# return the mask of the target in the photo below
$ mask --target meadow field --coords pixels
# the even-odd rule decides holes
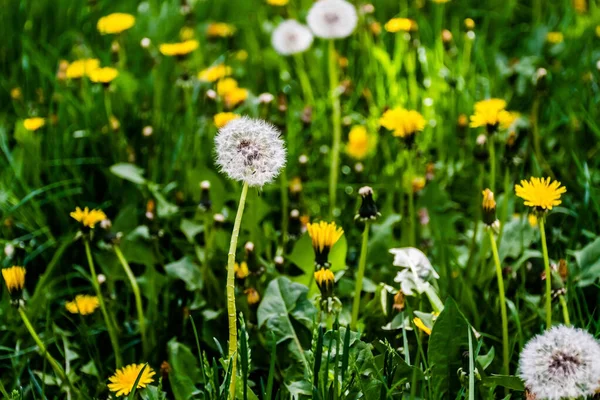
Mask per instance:
[[[142,399],[146,400],[229,399],[367,399],[513,399],[544,400],[600,398],[600,117],[600,2],[594,0],[57,0],[0,0],[0,399]]]

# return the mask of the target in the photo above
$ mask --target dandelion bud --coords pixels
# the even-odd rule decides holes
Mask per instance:
[[[253,306],[259,303],[260,301],[260,296],[258,292],[253,288],[249,288],[244,291],[247,297],[248,305]]]
[[[290,211],[289,226],[289,236],[293,238],[299,237],[302,233],[302,224],[300,218],[300,214],[299,210],[295,209],[294,209]]]
[[[25,282],[26,269],[21,266],[11,266],[13,267],[1,269],[1,272],[8,291],[11,297],[13,305],[18,305],[22,297],[22,292],[24,288]]]
[[[261,104],[267,104],[271,103],[274,99],[274,96],[270,93],[265,93],[267,92],[263,93],[258,96],[258,102]]]
[[[153,127],[151,126],[145,126],[142,131],[143,136],[148,137],[152,135],[153,133]]]
[[[484,134],[480,134],[476,139],[476,145],[474,151],[474,157],[479,161],[484,162],[488,160],[489,158],[489,151],[487,145],[487,136]]]
[[[559,400],[565,398],[586,398],[593,395],[600,389],[600,343],[589,333],[581,329],[564,326],[557,326],[535,337],[527,343],[521,353],[519,361],[519,375],[524,382],[528,390],[538,399]]]
[[[333,292],[335,280],[335,276],[331,270],[327,268],[322,268],[317,271],[314,274],[315,281],[321,293],[321,297],[324,299],[329,298],[333,296]]]
[[[364,173],[364,164],[362,162],[358,162],[354,165],[354,169],[356,173],[361,174],[363,171]]]
[[[278,271],[283,271],[284,262],[285,262],[283,257],[281,256],[276,256],[274,259],[275,265]]]
[[[167,379],[170,372],[171,372],[171,368],[170,364],[166,361],[163,361],[160,367],[160,372],[163,379],[164,380],[166,380]]]
[[[335,222],[328,223],[323,221],[317,223],[307,224],[307,229],[311,238],[313,247],[315,254],[315,265],[319,267],[329,267],[328,256],[331,249],[334,245],[341,237],[343,234],[343,229],[336,226]]]
[[[4,248],[4,252],[6,257],[11,259],[15,252],[15,248],[14,245],[10,244],[7,244]]]
[[[375,10],[375,8],[373,4],[367,3],[368,4],[364,4],[361,6],[361,10],[363,14],[372,14]]]
[[[107,230],[111,228],[112,226],[112,222],[110,219],[106,218],[101,221],[100,222],[100,227],[105,230]]]
[[[242,280],[249,276],[249,269],[247,264],[244,260],[243,262],[234,264],[234,271],[236,278]]]
[[[145,49],[149,48],[151,44],[151,40],[149,38],[145,37],[140,42],[141,47]]]
[[[444,44],[447,45],[451,43],[453,38],[451,31],[444,29],[442,32],[441,37]]]
[[[533,77],[533,82],[536,87],[537,90],[542,91],[546,90],[548,86],[548,73],[546,69],[544,68],[539,68],[535,73]]]
[[[360,206],[359,210],[355,218],[364,221],[376,220],[381,215],[378,210],[373,198],[373,188],[365,186],[360,188],[358,192],[362,199],[362,202]]]
[[[286,152],[283,141],[280,136],[280,132],[272,125],[262,120],[241,117],[230,122],[220,130],[215,139],[217,158],[216,162],[220,169],[233,180],[242,181],[250,186],[261,187],[265,184],[271,182],[279,173],[286,161]]]
[[[494,193],[490,189],[486,189],[482,192],[483,198],[482,206],[483,208],[483,221],[487,226],[491,226],[495,223],[496,219],[496,203],[494,197]]]
[[[99,285],[100,283],[100,285],[106,282],[106,276],[103,274],[98,274],[97,277],[97,281]]]
[[[203,211],[210,211],[212,206],[212,203],[210,197],[210,189],[211,185],[209,181],[205,180],[200,183],[201,191],[201,195],[199,204],[199,208]]]
[[[394,300],[393,309],[399,312],[403,311],[405,307],[405,297],[402,291],[400,289],[394,297]]]
[[[413,193],[417,193],[421,191],[425,186],[426,182],[425,177],[419,176],[413,178],[411,182],[411,186]]]
[[[475,28],[475,24],[474,20],[470,18],[466,18],[464,21],[464,22],[466,29],[471,30],[472,30]]]
[[[218,213],[213,216],[214,224],[215,228],[219,228],[222,227],[225,221],[225,218],[223,214]]]

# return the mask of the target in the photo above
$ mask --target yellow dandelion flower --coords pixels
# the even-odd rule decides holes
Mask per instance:
[[[217,91],[217,94],[222,97],[226,95],[234,90],[238,88],[238,83],[235,79],[231,78],[226,78],[219,80],[216,87]]]
[[[556,181],[551,182],[551,178],[543,178],[531,177],[529,181],[525,180],[522,180],[520,185],[515,185],[515,191],[517,196],[523,199],[526,206],[533,207],[538,211],[547,210],[552,210],[553,207],[561,204],[560,196],[567,191],[563,185],[562,187],[560,182]]]
[[[11,88],[10,95],[13,100],[21,100],[22,98],[22,93],[21,88],[17,87]]]
[[[534,213],[530,213],[528,216],[528,222],[531,227],[534,228],[538,226],[538,220],[537,216]]]
[[[346,148],[347,153],[353,158],[357,160],[361,160],[365,158],[368,153],[369,149],[369,139],[368,135],[367,130],[364,126],[353,126],[349,133],[348,142]]]
[[[249,271],[248,267],[247,262],[244,261],[240,263],[242,264],[236,262],[234,265],[234,269],[235,275],[238,279],[244,279],[249,275]]]
[[[45,125],[45,118],[35,117],[33,118],[28,118],[23,121],[23,125],[27,130],[31,131],[35,131],[39,129]]]
[[[504,129],[507,129],[511,127],[517,120],[520,116],[519,112],[507,111],[504,113],[500,113],[499,118],[499,122],[500,126]]]
[[[406,32],[417,30],[417,25],[416,21],[406,18],[392,18],[384,25],[384,29],[388,32],[392,33],[401,32],[401,31]]]
[[[79,222],[85,227],[93,229],[97,223],[101,222],[107,218],[104,212],[101,210],[94,209],[90,211],[87,206],[83,211],[80,207],[76,207],[75,211],[70,213],[70,216],[74,219]]]
[[[105,67],[103,68],[98,68],[94,70],[89,73],[89,77],[92,82],[99,83],[107,84],[113,81],[117,77],[119,73],[117,69],[109,67]]]
[[[412,179],[411,184],[412,189],[413,193],[416,193],[421,191],[425,187],[426,181],[425,177],[421,176],[417,176]]]
[[[464,22],[466,29],[471,30],[473,30],[474,29],[476,25],[474,20],[470,18],[466,18],[464,21]]]
[[[196,40],[187,40],[187,41],[176,43],[167,43],[159,45],[159,50],[163,55],[168,56],[176,56],[180,57],[188,54],[195,50],[199,47],[199,42]]]
[[[248,304],[252,306],[253,305],[255,305],[260,302],[260,296],[257,290],[253,288],[249,288],[244,291],[247,297]]]
[[[233,120],[241,117],[240,115],[235,113],[229,112],[223,112],[215,114],[213,118],[215,126],[220,129],[220,128],[224,127],[227,123]]]
[[[564,41],[564,37],[563,33],[559,32],[548,32],[546,36],[546,41],[552,44],[558,44],[563,42]]]
[[[193,27],[185,26],[183,27],[182,27],[179,33],[179,36],[182,41],[185,41],[192,40],[195,34]]]
[[[315,264],[322,266],[328,265],[328,258],[329,252],[336,242],[340,239],[343,234],[343,229],[336,226],[335,222],[328,223],[324,221],[320,221],[319,223],[311,223],[307,224],[307,229],[312,241],[313,248],[315,253]]]
[[[225,94],[224,99],[227,108],[232,108],[239,104],[239,103],[244,102],[247,98],[249,93],[247,89],[241,88],[236,88]]]
[[[97,28],[100,33],[104,35],[107,34],[115,34],[120,33],[131,28],[135,23],[135,18],[133,15],[124,13],[113,13],[99,19],[97,24]]]
[[[471,122],[470,125],[473,128],[482,127],[486,127],[489,133],[494,132],[502,122],[510,120],[510,114],[505,109],[507,102],[501,99],[493,98],[485,100],[476,103],[474,108],[475,110],[474,114],[470,117]]]
[[[288,4],[289,2],[289,0],[266,0],[267,4],[275,6],[284,6]]]
[[[207,33],[208,37],[228,37],[233,36],[236,30],[235,26],[226,23],[218,22],[208,24]]]
[[[100,63],[98,59],[90,58],[92,59],[83,59],[77,60],[73,62],[68,65],[65,72],[66,78],[73,79],[80,78],[84,76],[88,76],[93,71],[99,68]]]
[[[115,374],[109,378],[109,382],[108,387],[112,392],[116,392],[116,396],[118,397],[129,394],[142,369],[145,364],[131,364],[117,370]],[[149,366],[146,366],[138,382],[137,389],[144,388],[154,381],[152,377],[156,374]]]
[[[86,315],[92,314],[99,306],[99,301],[97,296],[85,295],[78,294],[74,300],[66,303],[65,306],[68,311],[73,314],[77,314]]]
[[[416,317],[413,320],[415,326],[428,335],[431,335],[432,329],[426,326],[420,318]]]
[[[243,62],[247,60],[248,58],[248,53],[246,50],[242,49],[235,53],[235,56],[236,60]]]
[[[231,75],[232,72],[231,67],[221,64],[213,66],[208,68],[201,71],[198,75],[198,79],[205,82],[215,82],[227,76]]]
[[[331,297],[333,293],[333,289],[335,281],[335,277],[333,273],[330,269],[326,268],[322,268],[317,271],[314,274],[315,281],[317,285],[321,292],[321,297],[326,298]]]
[[[24,267],[20,266],[13,266],[9,268],[5,268],[1,270],[2,274],[4,280],[9,293],[12,295],[15,294],[19,294],[23,290],[25,283],[25,279],[26,271]]]
[[[380,124],[389,130],[393,131],[393,135],[402,138],[410,136],[420,131],[424,130],[426,123],[425,119],[419,112],[412,110],[406,110],[400,107],[398,107],[390,110],[387,110],[379,120]]]

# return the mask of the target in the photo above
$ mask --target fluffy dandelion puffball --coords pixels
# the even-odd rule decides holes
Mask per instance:
[[[108,387],[111,391],[116,392],[116,396],[118,397],[129,394],[140,372],[144,366],[144,364],[131,364],[119,369],[118,369],[114,375],[110,377]],[[137,389],[144,388],[149,384],[153,382],[153,377],[156,373],[147,365],[138,381]]]
[[[358,18],[355,7],[350,3],[344,0],[321,0],[314,3],[307,15],[307,23],[315,36],[325,39],[331,39],[344,38],[350,35],[356,27]]]
[[[519,374],[528,389],[539,399],[557,400],[565,398],[580,398],[593,395],[600,387],[600,344],[592,335],[581,329],[564,326],[557,326],[531,339],[526,345],[521,353],[519,363]]]
[[[536,210],[541,211],[552,210],[553,207],[561,204],[560,196],[566,192],[566,188],[557,181],[551,181],[551,177],[543,178],[532,177],[529,181],[525,180],[521,181],[520,185],[515,185],[515,191],[517,196],[523,199],[525,205],[536,208]]]
[[[313,36],[310,30],[306,26],[299,23],[295,20],[286,20],[277,26],[277,28],[273,31],[271,41],[273,47],[280,55],[290,55],[300,53],[306,51],[311,45],[313,41]]]
[[[242,117],[231,121],[221,128],[215,139],[217,157],[216,162],[220,169],[233,180],[242,181],[251,186],[261,187],[265,184],[270,182],[279,175],[281,169],[286,164],[286,150],[279,131],[272,125],[262,120]]]

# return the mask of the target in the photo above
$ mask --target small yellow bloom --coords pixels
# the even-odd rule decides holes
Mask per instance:
[[[401,31],[406,32],[417,30],[417,25],[416,21],[406,18],[392,18],[383,26],[387,32],[395,33]]]
[[[145,364],[131,364],[117,370],[115,374],[109,378],[110,383],[108,385],[109,390],[116,392],[116,396],[118,397],[129,394],[144,365]],[[156,373],[148,366],[146,366],[138,382],[137,389],[144,388],[149,384],[153,382],[153,377]]]
[[[124,13],[114,13],[98,19],[97,27],[98,31],[102,34],[115,34],[120,33],[131,28],[135,23],[135,17],[132,15]]]
[[[25,277],[26,271],[24,267],[20,266],[11,266],[13,267],[1,269],[2,275],[7,287],[9,293],[12,294],[18,293],[23,290],[25,282]]]
[[[182,41],[185,41],[192,40],[195,34],[193,27],[185,26],[179,31],[179,36]]]
[[[505,109],[507,102],[501,99],[493,98],[481,101],[480,101],[475,104],[475,112],[470,118],[471,121],[470,126],[473,128],[482,127],[486,126],[490,133],[495,131],[500,124],[504,121],[510,121],[511,117],[509,113]]]
[[[233,25],[225,23],[217,22],[208,24],[207,33],[208,37],[230,37],[234,35],[236,29]]]
[[[406,110],[400,107],[398,107],[390,110],[387,110],[379,120],[380,124],[389,130],[393,131],[393,135],[399,137],[407,137],[425,129],[426,122],[423,116],[419,112],[412,110]]]
[[[413,320],[415,326],[424,332],[428,335],[431,335],[432,329],[426,326],[420,318],[416,317]]]
[[[289,2],[289,0],[266,0],[266,1],[269,5],[278,6],[284,6],[288,4]]]
[[[560,196],[567,191],[563,185],[562,187],[560,182],[556,181],[551,182],[551,178],[543,178],[531,177],[530,181],[522,180],[520,185],[515,185],[515,191],[517,196],[525,200],[524,203],[526,206],[535,207],[538,211],[545,210],[552,210],[553,207],[561,204]]]
[[[35,117],[33,118],[28,118],[23,121],[23,125],[27,130],[31,131],[35,131],[39,129],[45,125],[45,118]]]
[[[468,30],[472,30],[474,29],[476,25],[473,19],[470,18],[466,18],[464,21],[465,26]]]
[[[176,43],[168,43],[159,45],[159,50],[163,55],[168,56],[183,56],[188,54],[195,50],[199,47],[199,42],[196,40],[187,40],[187,41]]]
[[[496,203],[494,197],[494,193],[488,188],[487,188],[482,192],[483,198],[483,200],[482,205],[485,211],[486,210],[491,210],[496,208]]]
[[[331,297],[333,293],[333,289],[335,281],[335,277],[333,273],[330,269],[326,268],[322,268],[317,271],[314,274],[315,281],[321,292],[321,297],[326,298]]]
[[[224,100],[227,107],[231,109],[240,103],[245,101],[247,98],[249,93],[247,89],[241,88],[235,88],[229,92],[224,96]]]
[[[547,43],[548,42],[552,44],[558,44],[563,42],[564,41],[564,37],[563,33],[559,32],[548,32],[546,36]]]
[[[73,314],[77,314],[86,315],[92,314],[99,306],[99,301],[97,296],[85,295],[78,294],[74,300],[66,303],[65,306],[68,311]]]
[[[349,133],[348,142],[346,149],[347,153],[353,158],[357,160],[361,160],[365,158],[368,153],[369,149],[369,138],[367,130],[364,126],[353,126]]]
[[[226,78],[219,80],[216,87],[217,91],[217,93],[220,97],[224,97],[224,96],[238,88],[238,83],[235,79],[231,78]]]
[[[236,262],[234,265],[234,269],[235,275],[238,279],[244,279],[249,275],[249,271],[248,267],[247,262],[244,261],[240,264]]]
[[[417,176],[412,179],[411,185],[413,193],[416,193],[421,191],[425,187],[426,181],[425,177],[421,176]]]
[[[89,76],[90,73],[96,69],[98,69],[100,64],[98,59],[92,59],[83,59],[77,60],[69,64],[67,68],[65,73],[67,78],[72,79],[80,78],[84,76]]]
[[[255,305],[260,302],[260,296],[258,292],[253,288],[249,288],[244,291],[247,297],[248,304],[252,306],[253,305]]]
[[[538,226],[538,220],[537,216],[533,213],[529,213],[528,218],[528,222],[531,227],[534,228]]]
[[[242,117],[238,114],[237,114],[230,112],[223,112],[215,114],[213,118],[215,126],[220,129],[221,128],[225,126],[229,121]]]
[[[507,129],[511,127],[520,116],[519,112],[508,111],[500,114],[499,119],[500,126],[504,129]]]
[[[235,56],[236,60],[243,62],[247,60],[248,58],[248,53],[246,50],[242,49],[235,53]]]
[[[10,94],[11,98],[14,100],[21,100],[22,98],[22,92],[20,88],[19,87],[15,87],[11,89]]]
[[[92,82],[107,84],[113,81],[119,74],[117,69],[109,67],[105,67],[103,68],[99,68],[94,70],[89,73],[89,77]]]
[[[335,222],[328,223],[324,221],[317,223],[311,223],[307,224],[307,229],[312,241],[312,245],[315,253],[315,264],[322,266],[328,265],[328,258],[329,252],[336,242],[340,239],[343,234],[343,229],[336,226]]]
[[[85,227],[94,228],[96,224],[106,219],[107,218],[104,212],[101,210],[94,209],[90,211],[87,206],[83,211],[80,207],[76,207],[75,211],[70,213],[70,216],[80,223]]]
[[[231,67],[221,64],[213,66],[208,68],[201,71],[198,75],[198,79],[205,82],[215,82],[227,76],[231,75],[232,72]]]

